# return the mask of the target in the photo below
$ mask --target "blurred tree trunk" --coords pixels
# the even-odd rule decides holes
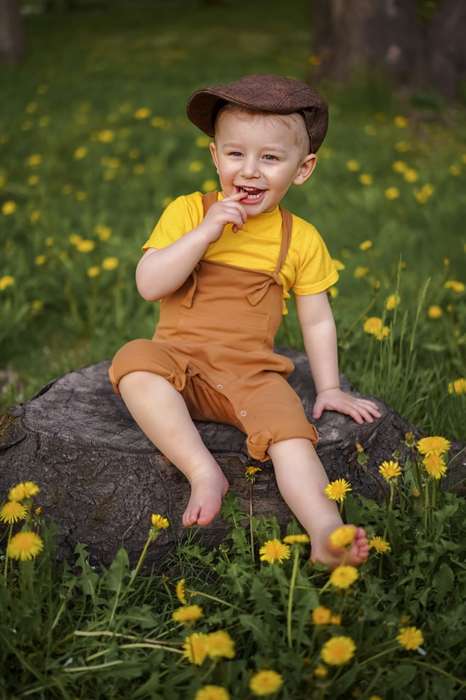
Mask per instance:
[[[15,0],[0,0],[0,61],[3,63],[15,64],[20,62],[24,54],[25,46],[19,3]]]
[[[324,77],[344,81],[356,72],[380,68],[393,77],[398,84],[411,87],[433,87],[448,97],[456,96],[461,83],[466,77],[466,2],[462,0],[312,0],[312,13],[313,47],[315,58],[312,79]]]

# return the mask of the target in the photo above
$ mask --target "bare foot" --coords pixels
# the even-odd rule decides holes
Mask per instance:
[[[196,524],[203,526],[208,525],[220,511],[222,500],[229,487],[228,482],[219,467],[209,466],[203,468],[190,479],[191,489],[190,499],[181,521],[186,528]]]
[[[312,536],[311,562],[315,561],[326,565],[332,570],[340,565],[346,565],[359,566],[367,560],[369,552],[369,547],[367,537],[365,531],[362,527],[358,527],[353,541],[349,547],[343,548],[335,547],[331,542],[329,538],[330,534],[338,525],[318,535]]]

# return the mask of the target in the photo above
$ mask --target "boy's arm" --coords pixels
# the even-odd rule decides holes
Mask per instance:
[[[296,295],[296,304],[306,351],[317,394],[316,400],[313,410],[313,417],[319,419],[324,409],[333,410],[350,415],[356,422],[373,421],[373,416],[380,417],[379,409],[373,402],[355,397],[340,390],[336,326],[326,292],[317,294],[309,295]]]

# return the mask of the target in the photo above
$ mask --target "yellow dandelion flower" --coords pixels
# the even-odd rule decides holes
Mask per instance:
[[[183,646],[183,656],[189,660],[192,663],[196,665],[201,665],[207,656],[207,639],[208,635],[203,633],[194,633],[186,637]]]
[[[392,168],[395,172],[402,173],[409,169],[407,165],[404,161],[400,160],[398,160],[394,162],[393,161]]]
[[[459,378],[449,383],[448,384],[448,393],[450,394],[461,395],[466,393],[466,378]]]
[[[379,472],[386,481],[390,481],[398,478],[401,474],[401,467],[397,461],[384,461],[379,467]]]
[[[327,497],[331,500],[337,501],[341,503],[345,500],[346,494],[352,490],[351,484],[345,479],[341,478],[331,482],[325,487],[324,492]]]
[[[450,174],[454,176],[459,176],[461,173],[462,172],[461,167],[455,164],[451,164],[448,169]]]
[[[337,528],[331,533],[329,537],[331,544],[335,547],[344,547],[350,545],[354,540],[356,533],[356,527],[350,524],[348,525],[343,525]]]
[[[356,650],[356,646],[353,640],[347,636],[336,636],[327,641],[322,648],[321,655],[324,661],[329,665],[343,665],[351,660]]]
[[[397,294],[391,294],[386,298],[385,305],[386,310],[392,310],[396,308],[399,304],[401,300],[399,295]]]
[[[92,266],[87,269],[87,276],[90,278],[95,278],[100,275],[101,271],[100,267],[96,265]]]
[[[367,186],[373,184],[373,176],[367,173],[363,173],[359,176],[359,180],[362,185]]]
[[[321,58],[316,54],[311,54],[308,58],[308,63],[313,66],[317,66],[320,65],[321,61]]]
[[[155,116],[157,117],[152,118],[150,122],[151,125],[156,128],[160,128],[164,129],[168,127],[168,121],[164,118],[159,116]]]
[[[429,476],[433,478],[438,480],[446,474],[447,468],[443,459],[441,455],[433,453],[429,453],[423,457],[423,465],[425,469]]]
[[[288,535],[283,538],[283,542],[287,544],[305,544],[310,542],[310,539],[308,535],[303,533],[304,534],[300,534]]]
[[[433,453],[439,455],[443,454],[449,450],[451,445],[450,441],[445,438],[441,436],[431,436],[420,439],[417,443],[417,449],[421,454],[426,455]]]
[[[86,157],[88,153],[88,149],[84,146],[80,146],[74,150],[73,156],[75,160],[80,160]]]
[[[382,329],[383,325],[382,319],[378,317],[370,317],[366,319],[363,325],[363,331],[369,334],[374,334]]]
[[[277,539],[273,539],[265,542],[263,546],[260,549],[260,559],[269,563],[272,564],[276,562],[282,563],[282,561],[290,557],[290,547],[284,544]]]
[[[346,162],[346,168],[351,172],[356,172],[360,170],[360,166],[359,162],[353,159],[351,159]]]
[[[94,231],[100,239],[100,240],[104,241],[108,240],[111,236],[112,235],[112,231],[110,227],[104,225],[100,225],[100,224],[95,226]]]
[[[8,495],[9,500],[14,501],[18,501],[35,496],[40,490],[39,486],[35,482],[29,481],[21,482],[11,488]]]
[[[31,302],[31,308],[34,313],[37,313],[41,311],[44,307],[44,303],[41,299],[36,299]]]
[[[38,184],[40,180],[39,176],[37,175],[32,175],[27,178],[27,181],[30,186],[34,186]]]
[[[340,565],[335,568],[332,572],[330,576],[330,583],[334,586],[338,588],[345,589],[352,585],[358,578],[359,576],[358,570],[353,566]]]
[[[389,334],[391,329],[387,326],[383,326],[380,330],[377,331],[373,334],[376,339],[380,341],[384,340]]]
[[[198,136],[195,142],[197,147],[204,148],[208,147],[211,140],[208,136]]]
[[[436,319],[440,318],[443,314],[442,308],[440,306],[436,305],[432,305],[428,308],[427,312],[427,316],[432,319]]]
[[[456,280],[449,280],[444,283],[444,288],[449,289],[450,289],[454,292],[459,294],[463,292],[465,288],[465,284],[461,282]]]
[[[332,614],[331,618],[330,619],[330,624],[337,625],[337,626],[342,624],[341,623],[342,618],[341,614]]]
[[[112,130],[106,129],[97,133],[97,139],[102,143],[109,143],[113,141],[114,139],[114,133]]]
[[[133,115],[135,119],[141,120],[146,119],[151,115],[151,109],[146,107],[141,107],[135,111]]]
[[[217,187],[217,184],[215,180],[211,179],[206,179],[202,184],[201,188],[203,192],[206,192],[215,191]]]
[[[359,248],[363,251],[365,251],[373,247],[373,242],[370,240],[365,240],[359,244]]]
[[[26,161],[26,165],[30,167],[36,167],[40,165],[41,165],[43,159],[41,154],[33,154],[27,158]]]
[[[169,527],[169,519],[159,514],[152,514],[151,517],[151,523],[154,528],[159,529],[165,529]]]
[[[13,214],[16,211],[17,207],[16,203],[12,200],[8,200],[3,203],[2,208],[2,214],[6,216]]]
[[[199,172],[204,168],[204,164],[200,161],[193,161],[189,164],[188,168],[190,172]]]
[[[184,606],[179,608],[172,613],[172,619],[177,622],[186,623],[192,622],[197,620],[203,616],[203,610],[200,606],[196,605],[192,605],[190,606]]]
[[[26,518],[27,510],[20,502],[16,501],[7,501],[0,510],[0,521],[6,523],[11,524]]]
[[[393,121],[394,125],[398,128],[406,128],[408,124],[408,121],[406,117],[399,115],[398,115],[394,117]]]
[[[76,249],[80,252],[85,253],[93,251],[95,247],[95,242],[91,240],[87,239],[80,239],[76,244]]]
[[[13,285],[15,280],[13,279],[15,278],[10,275],[6,275],[2,277],[0,277],[0,291],[2,291],[9,287]]]
[[[356,279],[360,279],[364,277],[368,274],[369,270],[369,268],[364,266],[357,266],[354,271],[354,276]]]
[[[325,625],[330,623],[331,616],[332,614],[330,609],[323,606],[318,606],[312,610],[312,616],[311,614],[312,622],[316,625]]]
[[[422,644],[424,640],[423,636],[422,631],[417,628],[413,626],[408,627],[402,627],[397,637],[397,640],[401,646],[408,650],[415,650]]]
[[[119,261],[117,257],[106,257],[102,262],[102,268],[106,270],[112,270],[116,269],[119,265]]]
[[[370,697],[369,695],[369,700],[383,700],[383,698],[379,695],[371,695]]]
[[[416,182],[418,179],[418,173],[414,169],[408,168],[404,171],[403,176],[405,181],[410,182]]]
[[[383,538],[379,536],[373,536],[369,541],[369,548],[373,548],[377,553],[385,553],[391,551],[391,547],[389,543]]]
[[[328,671],[327,668],[322,665],[318,664],[315,668],[313,672],[315,677],[320,678],[324,678],[328,675]]]
[[[263,696],[275,693],[280,689],[283,684],[283,679],[280,674],[272,670],[263,670],[254,674],[249,681],[249,687],[253,694],[259,696]]]
[[[43,266],[45,263],[47,259],[45,255],[42,254],[35,257],[35,264],[38,266]]]
[[[220,658],[220,657],[233,659],[235,655],[235,649],[234,642],[227,631],[220,630],[215,632],[214,632],[207,635],[207,653],[210,658]]]
[[[30,531],[22,531],[12,537],[7,548],[7,553],[10,558],[24,561],[33,559],[43,550],[43,542],[41,538],[37,533]]]
[[[195,695],[194,700],[229,700],[230,696],[227,690],[221,686],[213,685],[206,685],[199,689]]]
[[[342,262],[338,259],[333,259],[332,261],[336,270],[339,271],[344,270],[345,268],[345,266],[343,262]]]
[[[399,188],[392,186],[385,189],[384,192],[385,197],[389,200],[393,200],[398,198],[400,194]]]
[[[336,298],[338,295],[338,288],[335,286],[331,286],[328,291],[329,293],[332,298]]]
[[[245,475],[246,479],[254,481],[255,474],[261,471],[262,471],[262,469],[258,467],[252,466],[248,466],[245,470]]]
[[[185,591],[185,579],[183,578],[178,581],[176,585],[176,595],[179,601],[184,605],[188,602],[187,601]]]

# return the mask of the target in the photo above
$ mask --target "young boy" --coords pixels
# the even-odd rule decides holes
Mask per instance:
[[[188,117],[214,140],[209,147],[220,181],[221,193],[183,195],[169,204],[146,244],[135,274],[138,291],[148,301],[160,300],[160,319],[152,340],[132,340],[115,354],[109,374],[115,391],[120,394],[136,422],[155,445],[189,480],[192,494],[182,519],[185,526],[209,524],[218,513],[229,484],[215,459],[203,443],[192,419],[231,423],[247,434],[248,454],[261,461],[272,460],[278,486],[285,501],[311,537],[311,559],[334,567],[343,560],[343,551],[332,547],[328,535],[342,523],[336,504],[323,493],[329,481],[314,448],[318,438],[316,428],[307,420],[300,400],[285,379],[293,369],[291,361],[273,352],[273,340],[280,323],[289,288],[295,291],[299,319],[317,394],[312,416],[317,419],[327,409],[347,414],[359,423],[381,416],[375,404],[340,391],[335,326],[326,291],[339,278],[322,238],[313,226],[278,206],[292,184],[302,185],[309,179],[317,163],[316,153],[326,134],[328,115],[326,103],[303,82],[275,75],[251,75],[227,85],[209,87],[195,92],[188,101]],[[344,562],[358,566],[369,556],[365,531],[360,527]]]

